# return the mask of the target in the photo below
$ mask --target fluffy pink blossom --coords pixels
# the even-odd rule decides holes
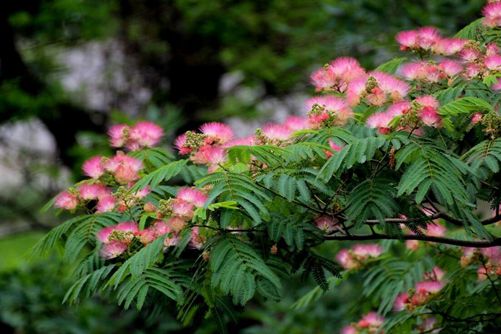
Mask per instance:
[[[172,232],[172,228],[169,225],[169,224],[163,221],[157,221],[152,227],[155,232],[156,236],[161,236]]]
[[[337,220],[327,216],[320,216],[316,218],[315,219],[315,225],[321,230],[327,233],[333,231],[335,228],[337,224]]]
[[[501,55],[496,55],[498,54],[494,55],[493,55],[485,57],[484,62],[485,65],[487,69],[494,71],[500,71],[501,69]]]
[[[418,62],[414,62],[405,64],[401,67],[400,72],[402,76],[408,80],[417,80],[427,82],[438,82],[441,78],[441,74],[439,68],[433,64],[425,61],[420,61]]]
[[[148,121],[145,121],[136,123],[129,131],[129,136],[128,140],[126,144],[127,148],[131,150],[135,150],[146,147],[151,147],[155,145],[159,142],[162,137],[164,133],[162,128],[156,124]]]
[[[124,253],[127,250],[128,246],[127,244],[119,241],[113,241],[103,245],[101,249],[100,254],[104,259],[112,259],[117,257]]]
[[[151,190],[149,186],[147,186],[139,190],[134,193],[134,197],[138,199],[142,199],[146,197],[149,193],[150,195]]]
[[[221,146],[217,146],[203,145],[197,152],[191,156],[190,160],[197,164],[215,164],[224,162],[226,158],[226,152]]]
[[[139,232],[139,229],[137,223],[130,221],[126,222],[122,222],[118,224],[115,226],[115,230],[118,231],[126,232],[135,233]]]
[[[458,62],[453,60],[447,59],[443,59],[445,60],[440,61],[438,66],[442,71],[443,73],[449,77],[452,77],[457,75],[463,71],[463,66]]]
[[[175,145],[179,152],[179,154],[184,155],[190,154],[192,150],[190,147],[186,146],[186,134],[182,134],[178,136],[175,141]]]
[[[186,225],[186,221],[183,218],[179,217],[173,217],[168,220],[167,224],[172,231],[177,232],[181,231]]]
[[[353,247],[353,253],[358,256],[361,257],[367,258],[368,257],[377,257],[382,254],[382,249],[380,245],[376,244],[358,244]]]
[[[357,327],[361,328],[376,328],[381,327],[384,321],[384,318],[376,313],[377,312],[369,312],[369,313],[363,316],[361,320],[357,323]]]
[[[415,99],[415,100],[421,107],[419,111],[418,110],[418,115],[423,123],[428,126],[437,127],[441,126],[441,118],[438,112],[439,102],[432,96],[426,95],[428,96],[422,96]]]
[[[364,262],[370,258],[377,257],[382,254],[382,247],[376,244],[357,244],[350,250],[343,249],[337,254],[336,259],[345,269],[358,269]]]
[[[441,118],[438,113],[437,110],[430,107],[424,107],[421,111],[419,115],[420,118],[425,125],[429,126],[436,127],[440,126],[441,122]]]
[[[214,144],[212,143],[224,144],[231,140],[234,136],[233,131],[228,125],[222,123],[214,122],[204,124],[200,127],[200,131],[207,136],[207,144]]]
[[[346,91],[346,98],[349,105],[352,106],[359,104],[362,97],[366,91],[366,87],[367,81],[369,77],[368,75],[364,75],[359,77],[351,82],[350,83]]]
[[[446,229],[443,225],[436,223],[431,223],[426,226],[426,230],[425,234],[429,236],[440,237],[444,236],[446,231]]]
[[[482,12],[484,16],[483,23],[485,26],[492,27],[496,27],[501,26],[501,2],[490,2],[483,8]]]
[[[426,50],[430,50],[437,42],[441,40],[440,33],[436,28],[432,27],[423,27],[416,30],[403,31],[397,34],[396,39],[399,44],[402,51],[411,50],[421,49]]]
[[[478,64],[472,63],[466,65],[465,70],[464,76],[469,79],[470,79],[477,77],[482,71],[482,69]]]
[[[78,189],[80,198],[84,200],[94,200],[105,196],[109,196],[112,192],[107,187],[102,184],[81,184]]]
[[[290,116],[285,120],[284,125],[285,127],[292,131],[298,131],[308,129],[310,125],[307,118],[303,117],[294,116]]]
[[[342,328],[340,333],[343,334],[358,334],[358,332],[356,328],[351,325],[348,325]]]
[[[115,201],[116,201],[114,197],[110,195],[108,195],[99,198],[96,208],[96,212],[101,213],[108,212],[112,211],[115,207]]]
[[[196,227],[196,226],[192,228],[191,233],[190,246],[193,248],[197,249],[201,249],[203,246],[205,240],[200,234],[199,227]]]
[[[411,108],[411,103],[407,101],[403,101],[392,104],[385,112],[376,113],[368,117],[366,125],[371,128],[377,128],[383,133],[387,133],[390,129],[390,123],[395,117],[400,116],[407,113]]]
[[[463,60],[467,62],[473,62],[477,60],[477,59],[481,59],[482,56],[480,52],[476,49],[468,47],[466,47],[460,52],[459,57]]]
[[[491,90],[492,89],[495,91],[501,91],[501,79],[498,79],[496,83],[491,86]]]
[[[241,146],[239,145],[246,146],[252,146],[256,145],[256,140],[255,136],[248,136],[246,137],[234,139],[223,145],[223,148],[229,148],[235,146]]]
[[[398,312],[403,310],[406,309],[406,306],[409,302],[409,297],[408,293],[400,293],[394,301],[393,310]]]
[[[197,207],[202,207],[204,206],[208,196],[201,191],[195,188],[193,188],[183,187],[178,190],[177,195],[176,197],[183,200],[184,201],[191,203]]]
[[[473,125],[477,124],[482,120],[483,116],[483,114],[479,112],[475,113],[471,116],[471,124]]]
[[[370,105],[380,106],[389,101],[397,102],[403,99],[408,93],[410,86],[405,82],[387,73],[375,71],[370,73],[368,76],[360,77],[350,83],[347,90],[347,101],[352,106],[357,105],[364,96],[366,100]],[[370,78],[375,79],[376,86],[368,89],[367,85]]]
[[[496,55],[500,53],[501,51],[497,44],[495,43],[488,43],[486,46],[486,50],[485,52],[486,56]]]
[[[410,87],[407,83],[389,74],[382,72],[375,71],[371,73],[371,76],[375,78],[379,87],[387,94],[391,97],[392,101],[396,102],[400,100],[408,94]]]
[[[262,132],[265,137],[271,140],[275,140],[282,141],[286,140],[290,138],[293,132],[292,130],[284,125],[278,124],[267,124],[269,125],[265,125],[262,129]]]
[[[360,65],[356,59],[347,57],[342,57],[336,59],[330,64],[323,67],[315,71],[311,76],[311,81],[317,91],[328,90],[333,90],[341,92],[345,91],[349,82],[361,75],[365,74],[365,70]]]
[[[140,242],[145,245],[150,243],[154,241],[157,237],[155,229],[152,227],[150,227],[140,231],[138,235],[139,237]]]
[[[329,157],[333,156],[333,152],[338,152],[342,150],[343,148],[342,146],[337,144],[333,141],[329,139],[328,142],[329,146],[331,150],[325,150],[326,159],[327,158],[331,158]]]
[[[312,127],[317,128],[321,126],[326,121],[333,118],[333,123],[337,125],[344,125],[348,120],[352,118],[354,114],[353,112],[345,100],[341,98],[333,96],[320,96],[316,97],[310,98],[306,101],[306,107],[309,112],[309,122]]]
[[[193,204],[188,202],[181,199],[174,199],[172,202],[172,211],[173,215],[180,217],[186,220],[190,220],[193,216],[194,212],[194,206]]]
[[[110,241],[110,239],[109,239],[112,233],[115,229],[115,226],[109,226],[99,230],[97,234],[97,238],[100,242],[105,243],[111,242]]]
[[[127,184],[131,182],[136,181],[139,177],[139,172],[143,167],[143,163],[139,160],[126,155],[119,151],[114,157],[107,160],[104,164],[104,168],[111,173],[112,173],[118,183],[123,184]]]
[[[94,156],[84,162],[82,168],[84,174],[92,178],[96,179],[103,175],[105,171],[102,162],[104,157],[100,156]]]
[[[459,53],[464,47],[468,40],[457,38],[442,38],[437,40],[433,46],[433,50],[435,53],[447,56],[451,56]]]
[[[355,59],[350,57],[341,57],[332,61],[330,65],[334,74],[343,82],[347,84],[352,80],[360,76],[365,74],[365,70],[361,66],[359,62]]]
[[[442,281],[445,275],[445,273],[440,267],[436,266],[432,268],[431,272],[429,272],[425,273],[425,279],[433,281]]]
[[[67,191],[66,191],[59,193],[55,199],[54,203],[55,207],[67,210],[74,210],[78,205],[78,197],[75,195]]]
[[[125,146],[126,143],[129,137],[129,135],[130,127],[124,124],[118,124],[110,127],[109,131],[108,129],[108,134],[110,138],[110,145],[113,147],[119,148]]]
[[[431,280],[432,281],[424,281],[416,283],[416,293],[429,293],[431,294],[439,292],[443,287],[444,286],[443,282]]]

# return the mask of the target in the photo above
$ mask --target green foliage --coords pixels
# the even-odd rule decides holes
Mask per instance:
[[[248,244],[232,236],[226,236],[217,241],[215,245],[211,248],[210,268],[213,273],[211,281],[212,288],[219,288],[223,293],[232,295],[234,303],[244,304],[254,296],[257,286],[269,283],[274,290],[274,295],[280,295],[281,283],[279,278],[270,268],[254,249]]]

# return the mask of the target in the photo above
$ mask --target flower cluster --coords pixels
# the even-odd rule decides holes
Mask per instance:
[[[341,334],[367,334],[384,333],[381,328],[384,322],[384,318],[375,312],[370,312],[365,315],[357,322],[344,327],[341,331]]]
[[[456,38],[444,38],[436,28],[432,27],[424,27],[414,30],[403,31],[396,35],[396,39],[399,44],[402,51],[429,52],[442,55],[449,56],[457,54],[461,51],[467,42],[467,40]]]
[[[311,81],[318,92],[325,91],[344,92],[347,88],[349,83],[358,77],[363,75],[366,73],[357,60],[349,57],[342,57],[335,60],[314,72],[311,76]]]
[[[376,244],[359,244],[354,246],[350,249],[344,249],[340,250],[336,256],[336,260],[340,263],[342,267],[348,270],[355,269],[360,269],[369,259],[377,257],[381,255],[383,251],[380,245]]]
[[[491,276],[501,276],[501,247],[491,247],[480,249],[465,247],[463,250],[463,254],[460,260],[461,266],[465,267],[469,265],[474,263],[478,264],[477,274],[479,280],[484,280]]]
[[[445,284],[443,279],[445,274],[439,267],[434,267],[432,271],[424,275],[424,280],[416,283],[415,287],[407,292],[402,293],[398,295],[395,301],[394,308],[395,311],[401,311],[406,309],[411,310],[417,307],[428,303],[434,295],[441,291]]]
[[[154,215],[158,220],[154,224],[140,232],[140,240],[145,245],[155,240],[160,236],[169,233],[163,243],[166,247],[176,245],[179,239],[180,232],[186,227],[188,222],[193,218],[196,208],[203,208],[207,199],[207,195],[196,188],[184,187],[179,189],[175,198],[160,201],[158,208],[151,203],[145,204],[145,210]],[[202,248],[203,240],[199,234],[198,228],[194,227],[191,232],[192,236],[190,243],[195,248]]]
[[[139,229],[137,223],[133,222],[123,222],[116,225],[103,228],[97,234],[97,239],[103,244],[101,250],[101,256],[105,259],[112,259],[117,257],[126,252],[129,246],[133,241],[135,237],[139,234]]]
[[[136,123],[133,127],[123,124],[118,124],[111,127],[108,132],[110,139],[110,145],[116,148],[120,148],[124,147],[132,151],[154,146],[159,143],[160,140],[164,134],[161,127],[151,122],[144,121]]]
[[[484,16],[483,23],[485,26],[494,28],[495,27],[500,27],[501,25],[501,1],[497,0],[492,1],[492,0],[484,7],[482,12]]]

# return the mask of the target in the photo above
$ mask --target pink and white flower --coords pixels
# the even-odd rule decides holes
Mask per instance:
[[[200,131],[207,136],[206,144],[211,144],[215,143],[220,144],[224,144],[230,141],[234,137],[233,130],[227,125],[222,123],[214,122],[204,124],[200,127]]]
[[[501,26],[501,2],[490,2],[483,8],[482,12],[484,16],[483,23],[485,26],[492,27],[496,27]]]
[[[143,121],[135,124],[129,131],[129,136],[128,140],[126,144],[127,148],[131,150],[137,150],[146,147],[151,147],[158,144],[164,133],[162,128],[156,124],[148,121]]]
[[[102,163],[104,157],[100,156],[94,156],[85,161],[82,167],[82,169],[85,175],[90,177],[94,179],[97,179],[102,176],[105,172],[105,170]]]
[[[123,147],[125,146],[127,141],[128,141],[130,128],[128,125],[122,124],[118,124],[110,127],[109,131],[108,129],[108,134],[110,138],[110,145],[113,147],[118,148]]]
[[[189,203],[191,203],[197,207],[202,207],[204,206],[208,196],[201,191],[195,188],[193,188],[183,187],[178,190],[176,198],[180,199]]]
[[[117,182],[121,184],[127,184],[136,181],[139,177],[139,172],[143,167],[143,163],[139,160],[126,155],[119,151],[113,158],[111,158],[104,162],[104,168],[112,174]]]
[[[67,210],[73,210],[77,207],[79,203],[78,198],[77,196],[67,191],[66,191],[59,193],[55,199],[54,203],[55,207]]]

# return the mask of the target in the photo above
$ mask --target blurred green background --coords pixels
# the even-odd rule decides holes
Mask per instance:
[[[68,283],[68,265],[61,263],[56,253],[51,259],[28,259],[30,248],[44,232],[65,218],[42,212],[38,209],[58,191],[81,177],[79,166],[89,155],[109,153],[104,130],[113,122],[127,122],[140,118],[156,121],[167,130],[164,145],[169,145],[175,135],[209,120],[225,120],[242,132],[252,131],[246,124],[256,125],[302,112],[301,100],[314,92],[308,82],[310,71],[339,56],[353,55],[369,68],[398,54],[394,36],[399,30],[434,24],[445,34],[451,34],[480,15],[484,0],[239,0],[18,0],[0,2],[0,235],[0,333],[120,333],[126,330],[135,333],[167,333],[216,333],[216,325],[209,320],[199,327],[181,328],[168,313],[148,314],[122,310],[98,297],[74,307],[60,304]],[[289,288],[290,294],[279,304],[255,303],[243,312],[232,333],[334,333],[349,320],[350,311],[343,306],[343,300],[356,298],[356,282],[342,285],[308,310],[291,311],[290,304],[310,288],[308,281]]]

